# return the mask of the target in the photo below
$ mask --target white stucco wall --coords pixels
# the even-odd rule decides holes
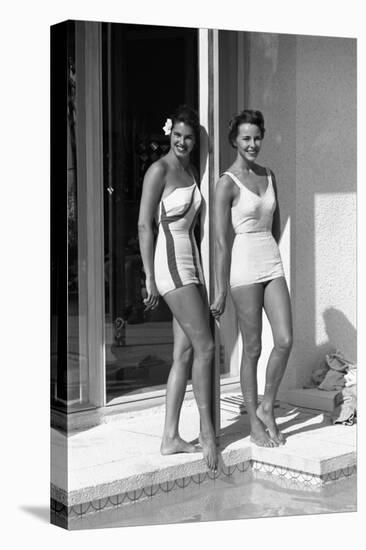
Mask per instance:
[[[339,349],[352,360],[356,360],[356,41],[351,39],[301,36],[297,38],[296,54],[296,189],[295,232],[293,236],[296,246],[291,262],[293,269],[292,285],[294,290],[295,344],[288,373],[283,385],[301,387],[315,364],[329,351]]]
[[[235,54],[236,64],[245,63],[245,107],[262,110],[265,118],[266,133],[259,162],[275,171],[277,179],[283,232],[280,247],[292,300],[294,327],[294,346],[281,389],[302,386],[313,368],[328,351],[339,349],[351,360],[356,360],[356,41],[352,39],[258,33],[246,33],[245,55]],[[263,330],[263,350],[258,372],[259,392],[263,391],[265,370],[272,343],[270,327],[265,319]],[[227,103],[224,107],[225,114],[243,108],[243,100],[227,92]],[[219,145],[226,162],[230,158],[223,139]],[[237,89],[237,75],[231,78],[224,77]]]
[[[356,310],[355,306],[356,298],[355,292],[356,288],[356,248],[350,244],[356,242],[355,216],[356,212],[356,198],[354,193],[341,194],[316,194],[314,198],[315,238],[315,320],[315,343],[317,347],[328,346],[340,349],[351,361],[356,361]]]

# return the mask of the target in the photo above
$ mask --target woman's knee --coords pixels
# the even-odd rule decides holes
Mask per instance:
[[[173,355],[173,364],[174,364],[182,368],[182,367],[187,369],[191,367],[192,362],[192,358],[193,350],[192,346],[188,346],[182,349],[174,350]]]
[[[212,339],[208,339],[208,340],[198,342],[196,346],[194,348],[195,357],[205,362],[211,362],[214,358],[215,348],[214,343]]]
[[[245,344],[244,345],[243,349],[244,353],[244,356],[252,361],[258,361],[261,354],[262,348],[260,340],[255,342],[249,342]]]
[[[284,353],[289,353],[291,350],[293,343],[293,339],[291,334],[289,333],[284,333],[276,336],[274,340],[274,346],[277,351]]]

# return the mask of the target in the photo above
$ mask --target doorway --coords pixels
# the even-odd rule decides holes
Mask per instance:
[[[163,388],[166,383],[171,365],[173,342],[171,314],[163,299],[154,311],[145,312],[142,301],[145,293],[143,266],[139,250],[137,230],[138,213],[144,175],[148,167],[169,150],[169,137],[165,136],[162,127],[172,111],[180,104],[186,103],[198,110],[198,80],[197,29],[188,29],[107,23],[102,25],[103,129],[104,263],[105,287],[105,351],[106,373],[106,404],[112,405],[129,396]],[[199,168],[198,154],[193,161]]]

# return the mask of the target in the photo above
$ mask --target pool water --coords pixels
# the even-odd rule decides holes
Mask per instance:
[[[357,508],[357,475],[353,475],[321,486],[314,486],[310,484],[298,483],[269,474],[260,473],[250,470],[243,473],[237,471],[230,476],[221,476],[214,480],[208,480],[200,485],[192,483],[184,489],[177,488],[168,493],[161,492],[151,498],[69,519],[69,529],[85,529],[192,522],[226,520],[343,512],[354,512]]]

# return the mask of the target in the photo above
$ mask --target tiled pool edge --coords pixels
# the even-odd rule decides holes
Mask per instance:
[[[237,471],[241,473],[252,472],[254,477],[259,476],[276,481],[281,480],[288,488],[305,489],[314,489],[353,475],[357,474],[357,467],[356,463],[331,472],[327,472],[320,475],[263,462],[254,459],[250,459],[240,463],[229,465],[223,464],[217,472],[205,471],[143,487],[122,492],[107,496],[89,500],[75,504],[68,504],[68,496],[66,492],[56,487],[51,485],[51,522],[67,529],[69,520],[80,517],[86,514],[96,513],[101,511],[144,500],[151,499],[158,494],[171,492],[175,490],[184,489],[192,483],[199,486],[207,481],[216,479],[223,475],[229,477]]]
[[[254,460],[251,460],[253,473],[259,472],[265,474],[269,474],[270,476],[282,478],[290,481],[298,485],[305,485],[313,487],[319,487],[343,478],[347,478],[357,473],[357,465],[355,464],[341,468],[332,472],[323,473],[319,475],[298,470],[296,470]]]

